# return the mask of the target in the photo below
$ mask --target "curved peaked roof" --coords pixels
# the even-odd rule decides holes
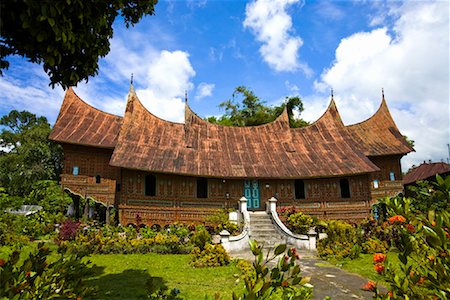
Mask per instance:
[[[60,112],[50,135],[49,139],[60,142],[100,147],[105,148],[114,148],[116,144],[118,134],[121,126],[122,118],[99,110],[91,106],[78,97],[70,87],[66,92]]]
[[[145,108],[131,88],[117,143],[110,162],[113,166],[157,172],[210,177],[241,178],[292,178],[325,177],[366,173],[378,170],[362,153],[354,151],[349,143],[348,132],[343,125],[333,100],[325,113],[318,121],[304,128],[290,129],[287,115],[284,111],[275,121],[264,125],[248,127],[235,127],[212,124],[200,118],[186,105],[185,124],[169,122],[156,117]]]
[[[372,156],[402,154],[406,154],[414,150],[402,135],[398,129],[390,113],[383,95],[381,104],[379,108],[373,116],[362,122],[348,126],[346,126],[355,142],[355,147],[358,147],[366,156]]]
[[[442,162],[432,163],[425,163],[424,163],[417,167],[409,171],[403,178],[403,183],[404,185],[413,183],[420,180],[426,180],[430,178],[430,177],[434,177],[438,174],[443,174],[450,173],[450,164]]]

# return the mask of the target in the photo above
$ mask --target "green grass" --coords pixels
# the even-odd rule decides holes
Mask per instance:
[[[97,287],[97,292],[88,299],[146,299],[145,283],[149,277],[159,277],[168,288],[178,288],[185,299],[204,299],[205,295],[213,295],[218,292],[226,299],[231,299],[232,291],[241,292],[243,288],[242,279],[237,282],[241,273],[233,263],[227,266],[211,268],[194,268],[189,265],[191,259],[190,255],[178,255],[150,253],[146,254],[124,254],[94,255],[85,258],[91,262],[94,275],[86,279],[87,285]],[[38,243],[29,243],[21,248],[20,257],[22,261],[28,257],[30,252],[36,250]],[[14,247],[8,246],[0,246],[0,258],[6,259],[12,252]],[[50,243],[46,245],[53,251],[48,260],[57,258],[56,245]]]
[[[205,294],[212,295],[218,292],[227,299],[231,299],[232,290],[239,291],[243,288],[243,283],[235,283],[239,277],[239,271],[233,264],[224,267],[206,268],[195,269],[189,265],[190,259],[190,255],[162,255],[151,253],[147,254],[129,254],[93,255],[88,259],[97,266],[94,267],[95,275],[88,279],[88,284],[94,286],[98,287],[97,293],[91,299],[141,299],[145,298],[145,284],[148,278],[153,277],[158,277],[162,279],[165,285],[169,288],[178,288],[186,299],[204,299]]]
[[[358,274],[366,278],[376,281],[382,281],[382,277],[374,270],[373,258],[373,254],[362,254],[357,258],[352,260],[348,259],[336,260],[330,260],[329,263],[333,265],[343,269],[349,272]],[[387,255],[390,262],[394,264],[398,263],[397,253],[389,252]]]

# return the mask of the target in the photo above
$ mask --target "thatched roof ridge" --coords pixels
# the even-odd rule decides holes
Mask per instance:
[[[397,127],[390,113],[384,97],[382,99],[380,106],[374,115],[364,121],[352,125],[346,126],[355,142],[355,147],[358,147],[365,155],[370,156],[393,155],[404,155],[414,150],[408,143]]]
[[[186,104],[186,124],[181,124],[165,121],[156,117],[147,111],[134,93],[130,93],[127,108],[116,146],[110,164],[119,167],[157,172],[210,177],[239,178],[302,178],[340,176],[372,172],[379,169],[363,155],[353,151],[346,138],[347,132],[341,120],[333,100],[325,114],[318,121],[304,128],[291,129],[285,111],[273,122],[259,126],[235,127],[212,124],[200,118]]]
[[[95,108],[85,102],[75,94],[71,86],[66,92],[59,114],[51,132],[49,139],[60,142],[74,144],[93,146],[103,148],[114,148],[115,146],[122,120],[120,116],[110,114]]]

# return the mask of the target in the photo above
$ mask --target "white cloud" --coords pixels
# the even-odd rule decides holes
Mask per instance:
[[[360,32],[343,39],[336,50],[335,60],[332,66],[323,72],[319,80],[315,82],[316,89],[322,93],[333,86],[335,93],[335,98],[345,123],[358,122],[370,116],[379,105],[381,97],[381,87],[385,89],[386,98],[392,115],[402,133],[416,142],[416,152],[406,156],[403,161],[404,169],[423,160],[439,160],[448,156],[446,145],[449,141],[449,22],[448,2],[407,2],[391,7],[389,15],[396,18],[393,28],[378,28],[368,32]],[[330,97],[323,97],[322,103],[327,103]]]
[[[51,124],[55,122],[60,106],[62,102],[64,93],[62,89],[58,86],[54,89],[48,88],[49,80],[47,76],[40,65],[24,62],[14,62],[11,66],[9,71],[0,77],[0,110],[5,114],[14,109],[20,111],[25,110],[30,112],[39,116],[46,116]],[[20,74],[25,70],[32,74],[26,81],[10,75]]]
[[[133,84],[140,100],[149,111],[165,120],[180,122],[184,121],[184,93],[193,89],[192,77],[195,76],[195,72],[189,60],[189,56],[187,52],[177,50],[173,51],[158,50],[146,41],[140,32],[127,32],[115,36],[111,43],[111,52],[101,62],[101,70],[98,77],[93,78],[88,84],[80,83],[76,89],[76,93],[83,99],[95,107],[114,114],[123,115],[125,108],[130,77],[133,72]],[[116,82],[116,90],[111,90],[111,81]]]
[[[147,82],[146,88],[136,90],[138,97],[147,108],[154,114],[167,120],[178,122],[184,121],[184,98],[185,92],[190,90],[194,87],[190,79],[196,74],[189,60],[189,53],[181,51],[171,51],[162,50],[160,54],[153,62],[148,71]]]
[[[258,0],[246,5],[246,18],[244,21],[244,27],[251,28],[257,40],[263,44],[260,48],[260,53],[269,66],[277,71],[292,71],[301,70],[307,75],[312,75],[312,70],[306,64],[299,61],[298,52],[303,43],[301,38],[292,34],[292,18],[288,15],[287,10],[289,6],[299,2],[299,0],[278,0],[272,1],[262,0]]]
[[[203,98],[211,96],[213,91],[215,87],[215,84],[211,84],[203,82],[197,86],[197,91],[195,97],[195,99],[199,100]]]

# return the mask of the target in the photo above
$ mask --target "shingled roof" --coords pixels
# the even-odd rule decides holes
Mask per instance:
[[[210,123],[200,118],[186,105],[185,124],[169,122],[156,117],[145,108],[131,88],[124,118],[110,164],[119,167],[157,172],[210,177],[239,178],[302,178],[340,176],[372,172],[379,169],[362,153],[353,151],[351,140],[333,101],[320,119],[307,127],[294,129],[290,129],[286,110],[273,122],[261,126],[240,127],[224,126]]]
[[[450,165],[446,163],[442,162],[436,163],[424,163],[419,166],[412,169],[404,176],[403,180],[403,184],[410,184],[420,180],[424,180],[429,179],[436,176],[436,174],[443,174],[450,173]]]
[[[122,118],[99,110],[91,106],[85,102],[75,94],[72,88],[69,88],[66,93],[57,119],[49,137],[52,140],[66,143],[84,145],[106,148],[114,148],[116,144],[118,134],[121,126]]]
[[[351,136],[355,143],[353,147],[356,147],[366,155],[370,156],[393,155],[397,154],[402,155],[406,154],[414,150],[402,135],[398,129],[390,113],[383,95],[381,104],[379,108],[373,116],[362,122],[348,126],[347,127]]]

